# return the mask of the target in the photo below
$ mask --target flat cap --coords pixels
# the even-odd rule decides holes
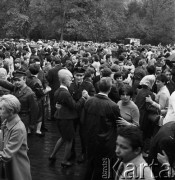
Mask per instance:
[[[13,71],[12,75],[13,75],[14,78],[19,78],[25,76],[26,76],[26,72],[20,71]]]
[[[74,73],[85,73],[85,68],[81,67],[82,66],[78,66],[74,68]]]

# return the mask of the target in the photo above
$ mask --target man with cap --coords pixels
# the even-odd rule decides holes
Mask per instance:
[[[19,113],[19,115],[24,124],[26,128],[28,133],[31,133],[31,129],[29,128],[34,128],[35,123],[36,123],[38,111],[38,107],[36,98],[35,94],[31,89],[31,88],[26,85],[26,73],[21,71],[14,71],[13,74],[13,78],[14,84],[12,84],[9,82],[4,80],[0,80],[0,86],[1,86],[12,91],[13,95],[17,97],[21,104],[21,110]],[[34,112],[36,113],[33,113]]]
[[[83,90],[86,90],[88,92],[89,96],[94,96],[95,92],[95,89],[92,83],[84,80],[85,70],[84,68],[79,66],[74,68],[74,82],[70,85],[69,90],[73,98],[77,103],[81,97]],[[81,141],[82,153],[78,159],[79,162],[81,162],[85,160],[85,146],[83,136],[83,130],[82,125],[80,121],[81,111],[82,113],[83,105],[79,111],[79,117],[75,120],[74,125],[75,125],[75,130],[79,124],[79,132]],[[74,155],[75,142],[76,141],[74,141],[72,150]]]

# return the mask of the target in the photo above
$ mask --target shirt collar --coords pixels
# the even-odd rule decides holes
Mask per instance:
[[[108,95],[104,93],[100,92],[97,94],[102,95],[108,97]]]
[[[60,88],[63,88],[67,90],[69,89],[65,86],[63,85],[60,85]]]

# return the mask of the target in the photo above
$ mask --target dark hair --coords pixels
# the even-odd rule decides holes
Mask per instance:
[[[94,59],[94,61],[99,62],[99,56],[96,54],[92,55],[92,56]]]
[[[165,74],[159,74],[156,78],[156,80],[158,80],[166,84],[164,85],[166,85],[168,80]]]
[[[123,72],[119,71],[115,73],[114,76],[114,80],[115,80],[120,77],[122,77],[122,73]]]
[[[104,68],[102,72],[102,77],[110,77],[112,73],[111,69],[109,68]]]
[[[0,52],[0,58],[5,59],[5,56],[3,52]]]
[[[133,96],[133,92],[132,87],[128,85],[125,85],[119,89],[119,94],[120,96],[125,94],[130,96],[131,98]]]
[[[150,65],[152,66],[147,66],[147,70],[150,75],[154,75],[156,71],[156,69],[154,65]]]
[[[99,84],[99,91],[102,92],[106,93],[107,92],[111,89],[112,85],[112,79],[109,77],[104,77],[100,79]]]
[[[140,129],[138,127],[134,126],[123,126],[125,127],[120,127],[118,130],[118,131],[117,135],[125,138],[130,141],[130,144],[133,150],[134,150],[140,147],[142,151],[143,146],[143,142],[142,133]]]
[[[34,64],[32,64],[31,66],[30,64],[29,70],[32,75],[34,75],[38,74],[40,69],[38,65]]]
[[[110,58],[110,56],[113,56],[111,54],[107,54],[106,57],[106,59]]]

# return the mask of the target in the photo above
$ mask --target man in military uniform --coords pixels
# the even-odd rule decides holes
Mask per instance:
[[[21,71],[15,71],[14,70],[13,75],[14,84],[11,84],[10,82],[2,80],[0,80],[0,86],[5,87],[3,88],[9,89],[12,93],[14,95],[17,97],[21,104],[21,110],[19,113],[19,115],[21,119],[25,125],[26,128],[28,133],[31,133],[31,129],[34,129],[35,125],[37,121],[38,112],[38,108],[37,101],[35,93],[31,90],[31,88],[26,85],[26,73]]]
[[[88,92],[89,96],[94,96],[95,92],[95,89],[92,83],[89,81],[84,80],[85,70],[83,67],[75,67],[74,70],[74,81],[70,86],[69,90],[73,98],[76,102],[78,102],[82,95],[82,91],[85,90]],[[81,143],[82,150],[82,154],[78,157],[78,162],[80,163],[84,161],[85,159],[85,150],[84,135],[82,124],[81,125],[80,119],[83,107],[82,107],[80,111],[79,112],[79,117],[74,123],[75,129],[77,129],[78,124],[79,126],[79,131]],[[72,154],[75,154],[75,140],[73,143],[72,150]]]

